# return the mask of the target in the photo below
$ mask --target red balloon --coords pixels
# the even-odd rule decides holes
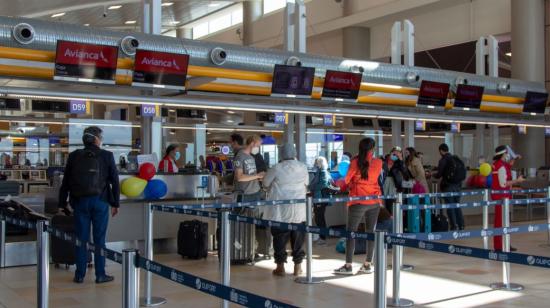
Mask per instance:
[[[486,186],[486,177],[481,175],[477,175],[475,179],[475,187],[480,188],[485,188]]]
[[[145,163],[141,165],[139,169],[139,178],[149,181],[150,180],[155,176],[156,170],[155,166],[151,163]]]

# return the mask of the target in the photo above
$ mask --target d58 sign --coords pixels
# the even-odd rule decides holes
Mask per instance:
[[[184,90],[189,60],[189,55],[161,52],[141,50],[137,50],[135,58],[135,62],[132,85],[151,87],[166,88],[178,90]]]

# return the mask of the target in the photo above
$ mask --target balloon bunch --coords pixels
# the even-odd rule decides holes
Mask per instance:
[[[479,188],[486,188],[484,187],[491,188],[492,186],[492,169],[491,165],[487,163],[484,163],[480,165],[479,170],[479,174],[477,175],[472,175],[467,181],[467,185],[468,187]]]
[[[144,198],[149,200],[154,199],[159,199],[165,196],[167,192],[167,186],[165,182],[159,179],[153,179],[156,172],[155,166],[151,163],[145,163],[140,166],[138,176],[133,176],[122,181],[121,186],[121,193],[130,198],[134,198],[139,196],[143,193]]]

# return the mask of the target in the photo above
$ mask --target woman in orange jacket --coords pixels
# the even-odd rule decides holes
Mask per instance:
[[[375,140],[371,138],[363,138],[359,144],[359,152],[358,156],[352,159],[349,170],[346,176],[345,181],[346,186],[349,187],[349,196],[379,196],[382,194],[379,182],[379,178],[381,174],[383,165],[382,160],[374,157]],[[381,204],[379,199],[373,200],[354,201],[348,203],[348,208],[347,231],[356,232],[360,223],[364,220],[366,228],[366,232],[373,232],[375,228]],[[346,264],[340,268],[335,270],[334,273],[340,275],[353,275],[352,264],[355,247],[355,240],[348,238],[346,242]],[[373,272],[372,262],[374,249],[374,244],[367,242],[367,253],[365,262],[358,273],[365,273],[369,274]]]

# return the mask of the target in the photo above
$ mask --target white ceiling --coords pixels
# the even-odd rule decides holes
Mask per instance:
[[[10,1],[0,1],[0,15],[19,16],[52,20],[75,24],[88,24],[95,27],[102,27],[123,30],[139,30],[141,17],[141,0],[112,0],[108,1],[78,0],[28,0]],[[185,24],[238,2],[242,2],[244,0],[162,0],[163,4],[169,2],[174,4],[162,7],[162,22],[164,31],[175,28],[176,26]],[[122,5],[121,9],[109,10],[108,8],[115,5]],[[65,15],[55,18],[50,17],[58,13],[65,13]],[[128,25],[124,23],[130,20],[135,20],[136,24]],[[180,23],[174,25],[175,20]]]

